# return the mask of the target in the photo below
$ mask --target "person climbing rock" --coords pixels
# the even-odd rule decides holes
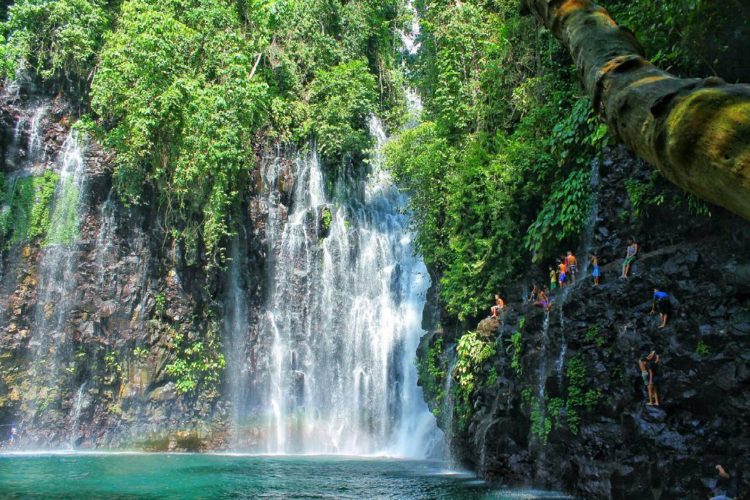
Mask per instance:
[[[504,301],[499,294],[495,294],[495,304],[491,308],[491,317],[498,318],[505,306],[505,302]]]
[[[565,286],[567,278],[566,271],[567,273],[567,266],[564,260],[558,265],[559,272],[558,279],[560,287],[562,288]]]
[[[537,299],[537,297],[539,290],[540,290],[536,284],[532,284],[532,289],[527,301],[530,303],[534,303]]]
[[[654,291],[651,314],[658,312],[660,316],[660,326],[657,328],[665,328],[668,322],[671,312],[671,302],[668,294],[655,286]]]
[[[597,286],[600,284],[601,270],[600,272],[598,257],[593,253],[589,255],[592,267],[593,286]]]
[[[720,464],[716,464],[715,468],[717,472],[717,478],[709,496],[710,500],[731,500],[736,497],[737,493],[736,493],[732,478]]]
[[[553,291],[557,288],[558,284],[558,275],[556,270],[551,266],[549,266],[550,289],[552,291]]]
[[[577,274],[577,260],[575,256],[571,251],[567,251],[567,254],[565,258],[565,262],[568,276],[569,276],[571,283],[575,283]]]
[[[639,244],[632,239],[628,239],[628,246],[626,252],[626,256],[625,260],[623,264],[621,278],[627,279],[630,272],[631,265],[635,261],[639,251]]]
[[[646,405],[653,406],[660,406],[660,399],[658,393],[658,387],[661,381],[660,379],[661,367],[661,357],[653,350],[646,358],[649,377],[648,391],[649,401]]]

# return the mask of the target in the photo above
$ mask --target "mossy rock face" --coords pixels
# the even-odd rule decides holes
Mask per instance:
[[[192,452],[198,452],[203,451],[206,447],[205,440],[199,436],[197,432],[193,431],[179,431],[175,437],[175,448],[181,451]]]
[[[143,449],[144,451],[155,452],[166,452],[170,450],[170,440],[169,436],[153,436],[138,444],[138,447]]]

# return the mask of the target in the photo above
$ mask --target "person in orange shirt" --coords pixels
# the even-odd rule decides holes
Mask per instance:
[[[565,286],[567,278],[567,266],[565,262],[565,260],[564,260],[558,265],[559,273],[559,278],[558,276],[560,286],[561,288]]]
[[[577,260],[571,251],[568,251],[566,256],[565,261],[567,268],[567,274],[571,281],[571,283],[575,283],[577,272]]]

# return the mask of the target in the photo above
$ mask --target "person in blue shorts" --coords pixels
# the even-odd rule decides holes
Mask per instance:
[[[600,283],[601,272],[600,270],[598,258],[596,255],[592,253],[589,256],[592,265],[592,269],[593,285],[597,287]]]
[[[567,278],[567,266],[564,260],[558,265],[559,272],[558,277],[558,278],[561,289],[565,286]]]

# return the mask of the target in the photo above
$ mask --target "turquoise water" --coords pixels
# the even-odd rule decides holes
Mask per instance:
[[[554,493],[494,490],[470,475],[447,472],[434,462],[340,457],[282,457],[192,454],[88,454],[71,453],[38,455],[24,454],[0,455],[0,498],[54,498],[58,499],[99,498],[115,499],[130,498],[148,499],[165,498],[175,499],[228,498],[291,499],[503,499],[568,498]]]

